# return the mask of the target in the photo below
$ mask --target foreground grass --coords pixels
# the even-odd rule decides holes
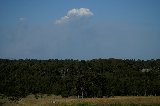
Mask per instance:
[[[32,95],[29,96],[20,100],[16,102],[11,102],[6,99],[1,100],[0,102],[4,104],[1,106],[160,106],[160,96],[157,97],[153,96],[146,97],[142,96],[118,96],[111,98],[92,98],[78,99],[74,97],[75,98],[63,98],[60,96],[48,96],[44,95],[41,99],[41,97],[37,99]]]

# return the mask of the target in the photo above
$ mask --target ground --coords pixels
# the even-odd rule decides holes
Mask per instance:
[[[37,100],[34,95],[30,95],[25,98],[23,98],[20,100],[16,102],[11,102],[6,99],[1,99],[0,103],[4,103],[2,104],[0,104],[0,106],[2,105],[3,106],[104,106],[108,105],[110,106],[114,104],[119,104],[113,106],[120,106],[118,105],[125,106],[131,106],[131,104],[135,106],[147,106],[145,105],[154,106],[160,106],[160,96],[118,96],[107,98],[89,98],[79,99],[75,97],[63,98],[61,96],[57,96],[51,95],[50,96],[44,95],[42,97],[40,96]]]

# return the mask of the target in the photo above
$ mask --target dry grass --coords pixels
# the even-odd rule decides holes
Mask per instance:
[[[41,99],[41,97],[37,99],[32,95],[31,95],[27,97],[22,99],[16,103],[11,102],[7,102],[3,105],[6,106],[73,106],[80,103],[89,104],[97,104],[101,105],[112,104],[160,104],[160,96],[151,96],[147,97],[143,96],[118,96],[111,98],[87,98],[83,99],[71,98],[63,98],[60,96],[52,96],[54,95],[48,96],[44,95]]]
[[[118,97],[110,98],[87,98],[82,100],[82,102],[86,103],[101,104],[116,104],[114,103],[119,104],[160,104],[160,97],[151,97],[137,96],[116,96]]]

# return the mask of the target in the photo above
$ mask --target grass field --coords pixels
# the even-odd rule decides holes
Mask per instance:
[[[20,100],[16,102],[11,102],[6,99],[1,99],[2,106],[160,106],[160,96],[126,96],[117,96],[110,98],[90,98],[80,99],[73,97],[67,98],[63,98],[60,96],[48,96],[44,95],[42,98],[40,97],[37,99],[32,95],[29,96]],[[1,106],[1,103],[0,105]]]

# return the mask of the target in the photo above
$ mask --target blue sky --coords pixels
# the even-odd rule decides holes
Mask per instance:
[[[106,58],[139,59],[155,59],[160,58],[160,14],[160,0],[0,0],[0,58],[18,59],[23,58],[50,59],[49,58],[67,59],[65,58],[80,59]]]

